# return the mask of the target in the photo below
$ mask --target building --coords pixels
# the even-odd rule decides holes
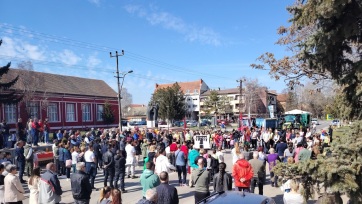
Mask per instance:
[[[218,93],[219,97],[223,97],[227,99],[227,102],[230,107],[227,112],[222,113],[218,112],[218,119],[227,119],[236,121],[239,116],[240,110],[244,117],[248,116],[253,117],[261,117],[270,118],[269,107],[270,105],[273,112],[275,118],[276,117],[277,109],[277,102],[276,97],[277,95],[275,91],[268,91],[265,87],[261,87],[253,94],[248,93],[248,90],[244,89],[243,88],[241,102],[241,107],[239,110],[240,104],[240,88],[235,88],[220,90],[213,90]],[[209,90],[201,95],[201,110],[206,108],[204,105],[206,99],[210,96],[211,90]],[[205,114],[205,112],[201,111],[201,115]]]
[[[133,121],[137,122],[142,121],[146,121],[147,117],[147,106],[143,104],[132,104],[128,106],[124,112],[123,110],[123,117],[127,118],[127,121]]]
[[[240,89],[238,88],[230,88],[232,89],[214,90],[209,90],[202,94],[201,97],[200,103],[201,109],[201,115],[206,115],[205,109],[206,111],[207,107],[205,105],[205,103],[212,91],[216,91],[217,92],[219,97],[223,97],[225,98],[227,103],[230,107],[224,111],[227,111],[223,113],[218,112],[218,119],[222,119],[237,120],[240,111],[239,106],[240,108]],[[241,99],[241,104],[244,104],[245,100],[245,96],[243,93],[243,97]],[[245,112],[245,106],[241,106],[241,112]]]
[[[18,118],[22,118],[24,125],[29,118],[48,119],[50,127],[52,131],[60,129],[85,129],[91,127],[114,127],[118,126],[118,108],[117,93],[111,87],[101,80],[52,74],[39,72],[14,69],[10,69],[6,76],[12,78],[19,74],[20,78],[12,88],[20,92],[26,91],[22,102],[18,104],[2,104],[0,110],[0,116],[1,120],[5,119],[12,129],[15,128]],[[114,122],[111,124],[107,124],[103,121],[102,114],[107,102],[114,115]]]
[[[201,79],[200,80],[188,82],[177,82],[185,96],[186,114],[187,119],[196,120],[198,120],[200,108],[200,96],[205,92],[209,90],[209,88],[207,84]],[[169,83],[171,84],[156,84],[155,89],[155,90],[163,88],[171,87],[174,83]]]

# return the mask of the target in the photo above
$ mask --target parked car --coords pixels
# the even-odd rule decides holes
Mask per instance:
[[[183,122],[181,121],[175,121],[173,122],[173,126],[177,127],[181,127],[182,126],[181,123],[182,122],[183,125]]]
[[[167,125],[166,121],[158,121],[158,125]]]
[[[225,124],[223,125],[228,125],[229,123],[229,121],[225,119],[218,119],[217,121],[218,125]]]
[[[312,118],[311,121],[312,125],[313,124],[319,125],[319,122],[317,118]]]
[[[139,120],[138,125],[147,125],[147,121],[140,121]]]
[[[188,125],[186,126],[195,127],[198,125],[197,121],[192,121],[194,120],[190,121],[186,124]]]
[[[257,204],[276,204],[274,200],[272,198],[265,196],[252,193],[247,193],[236,191],[226,191],[224,192],[220,192],[212,194],[208,197],[197,203],[200,204],[217,204],[234,203],[238,203]]]
[[[339,119],[335,119],[333,120],[331,125],[336,126],[340,126],[340,120]]]
[[[211,125],[211,122],[207,120],[202,120],[200,124],[200,126],[206,126]]]

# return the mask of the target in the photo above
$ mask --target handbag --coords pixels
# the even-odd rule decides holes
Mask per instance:
[[[67,160],[66,161],[66,167],[69,168],[72,166],[72,161],[73,160],[69,159]]]

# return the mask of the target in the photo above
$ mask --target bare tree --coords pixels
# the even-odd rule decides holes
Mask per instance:
[[[121,94],[121,98],[122,102],[121,104],[122,112],[126,113],[128,108],[132,103],[133,99],[132,101],[132,94],[129,93],[127,89],[128,88],[122,88]]]
[[[245,89],[243,90],[243,94],[245,97],[245,109],[248,113],[249,117],[251,113],[255,113],[259,112],[258,109],[258,103],[257,103],[260,99],[259,93],[262,87],[257,78],[253,79],[249,78],[250,79],[246,79],[244,83],[245,85]]]
[[[19,77],[18,86],[19,90],[23,92],[23,98],[22,102],[25,104],[27,113],[30,117],[30,114],[32,106],[31,102],[35,100],[39,100],[39,110],[43,109],[46,110],[48,106],[47,94],[46,87],[44,83],[44,77],[40,74],[34,71],[33,65],[31,61],[22,61],[17,65],[18,67],[21,71]]]

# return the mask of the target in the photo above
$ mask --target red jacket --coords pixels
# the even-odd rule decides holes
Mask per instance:
[[[243,159],[239,159],[234,165],[232,171],[232,175],[234,178],[235,183],[235,187],[250,187],[250,182],[253,177],[253,170],[251,165],[247,160]],[[240,179],[243,178],[246,180],[243,182],[241,182]]]
[[[181,148],[181,152],[182,150],[187,158],[188,155],[188,147],[186,145],[182,145]]]

